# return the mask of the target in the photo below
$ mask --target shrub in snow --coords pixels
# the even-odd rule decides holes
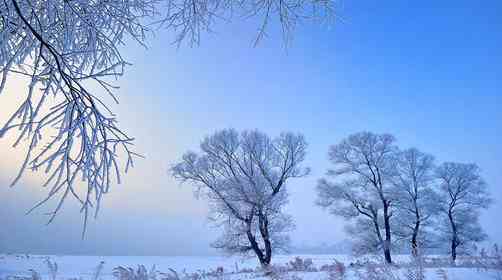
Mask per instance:
[[[238,270],[237,269],[236,273],[251,273],[255,272],[255,270],[250,268],[242,268]]]
[[[335,268],[334,272],[336,273],[337,277],[337,279],[344,279],[345,277],[346,272],[346,268],[344,264],[345,263],[339,262],[335,260]]]
[[[160,277],[161,280],[178,280],[182,278],[184,278],[194,280],[203,279],[202,273],[198,272],[192,274],[188,274],[184,271],[183,273],[184,277],[180,277],[178,273],[173,269],[168,269],[171,271],[167,273],[161,272],[159,273]]]
[[[46,257],[45,262],[48,268],[49,276],[51,280],[55,280],[56,278],[57,273],[58,269],[58,266],[56,262],[51,262],[49,258],[47,258]]]
[[[188,273],[185,269],[180,273],[173,269],[169,269],[169,272],[165,273],[166,272],[155,272],[152,277],[154,277],[158,274],[159,277],[158,280],[181,280],[179,279],[188,280],[214,279],[226,279],[227,275],[224,272],[224,268],[220,266],[215,269],[212,269],[208,271],[204,270],[199,270],[195,272]],[[152,280],[156,280],[158,279],[150,278]],[[250,272],[254,272],[253,270],[249,270]]]
[[[266,274],[285,274],[290,271],[292,269],[284,265],[274,264],[272,264],[265,269]],[[263,268],[258,268],[255,270],[259,271],[263,271]]]
[[[435,257],[432,257],[424,259],[424,263],[429,267],[442,267],[449,266],[451,265],[451,261],[447,258]]]
[[[30,269],[31,275],[31,280],[41,280],[40,274],[36,271],[32,269]]]
[[[312,259],[309,258],[303,259],[300,257],[295,257],[293,260],[289,261],[288,266],[294,271],[316,271],[316,268],[314,267]]]
[[[271,273],[269,276],[271,280],[302,280],[302,278],[297,275],[293,273],[287,272],[279,272],[281,273],[275,272],[271,272]]]
[[[327,272],[328,278],[330,280],[338,280],[345,279],[346,275],[347,268],[343,262],[340,262],[335,259],[333,263],[331,264],[326,264],[322,265],[319,269],[319,271]]]
[[[143,265],[138,265],[137,269],[136,270],[132,268],[128,267],[124,267],[120,266],[113,269],[113,276],[119,280],[156,280],[157,278],[157,272],[154,265],[149,272]]]
[[[299,271],[304,271],[302,270],[296,270],[288,263],[284,265],[276,264],[271,265],[265,268],[257,268],[256,271],[260,271],[265,274],[263,275],[257,275],[260,276],[265,276],[272,279],[273,280],[297,280],[300,278],[293,274],[292,272]]]
[[[398,271],[395,271],[393,266],[387,264],[383,264],[367,263],[363,269],[359,269],[355,271],[356,279],[363,280],[402,280],[399,276]]]
[[[103,269],[104,265],[104,261],[101,261],[99,265],[97,266],[93,275],[93,280],[98,280],[101,273]]]
[[[337,261],[339,260],[334,259],[334,262],[330,264],[325,264],[321,266],[319,270],[322,271],[332,271],[336,270],[341,271],[343,270],[344,272],[346,269],[345,264],[342,262]]]
[[[287,276],[290,276],[284,279],[288,280],[303,280],[301,277],[295,274],[292,274]]]
[[[494,244],[492,250],[491,256],[488,256],[492,259],[493,267],[497,270],[502,270],[502,253],[498,246],[498,244]]]
[[[32,269],[31,269],[28,271],[32,274],[29,276],[8,276],[7,275],[6,280],[41,280],[40,274],[36,271]],[[1,277],[0,279],[2,279]]]
[[[346,269],[345,264],[336,260],[334,261],[333,267],[334,269],[328,271],[328,276],[329,280],[341,280],[345,279],[346,273]]]
[[[406,279],[409,280],[425,280],[425,274],[423,262],[421,257],[419,256],[418,255],[407,269],[406,272]]]
[[[439,268],[436,272],[436,273],[438,277],[438,279],[443,280],[448,280],[449,278],[448,279],[448,274],[446,270],[442,268]]]

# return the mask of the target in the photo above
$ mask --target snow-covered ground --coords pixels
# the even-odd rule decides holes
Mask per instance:
[[[183,275],[198,272],[211,272],[223,268],[224,274],[220,279],[264,279],[263,273],[255,272],[249,272],[243,273],[243,269],[256,269],[258,265],[254,258],[246,259],[231,257],[206,256],[202,257],[185,256],[69,256],[12,255],[0,255],[0,279],[20,279],[17,277],[31,277],[33,271],[37,271],[40,275],[42,280],[65,280],[72,279],[93,280],[98,266],[102,267],[98,278],[103,280],[114,279],[113,269],[119,266],[137,269],[138,265],[144,265],[149,271],[154,265],[156,271],[169,273],[172,269]],[[319,271],[323,265],[333,264],[335,259],[346,266],[346,279],[369,279],[374,280],[387,279],[396,280],[391,273],[404,279],[410,279],[405,276],[409,271],[409,256],[395,256],[396,265],[389,270],[381,269],[378,265],[375,272],[365,266],[353,265],[358,261],[365,261],[345,255],[283,255],[274,257],[274,264],[283,267],[298,256],[304,260],[311,259],[315,271],[297,271],[285,273],[283,279],[297,280],[301,279],[312,280],[330,279],[329,272]],[[427,267],[425,270],[426,280],[445,279],[444,274],[448,279],[459,280],[496,280],[500,273],[479,268],[456,267],[447,266],[443,267]],[[46,260],[57,264],[57,272],[54,279]],[[374,278],[361,278],[365,276]],[[383,276],[389,278],[377,278]],[[239,270],[241,273],[234,273]],[[359,271],[359,275],[355,272]]]

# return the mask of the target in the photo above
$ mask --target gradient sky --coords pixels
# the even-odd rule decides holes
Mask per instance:
[[[363,130],[393,133],[401,147],[416,147],[437,157],[438,161],[475,162],[480,166],[496,202],[482,217],[482,224],[493,241],[502,242],[502,227],[498,221],[502,208],[502,109],[502,16],[502,1],[343,1],[338,4],[339,18],[330,26],[307,25],[297,28],[292,46],[285,51],[279,33],[271,29],[269,38],[256,48],[251,47],[257,25],[250,20],[231,25],[216,26],[217,33],[204,36],[201,47],[177,49],[171,45],[169,35],[162,31],[149,41],[149,50],[131,44],[124,52],[133,65],[119,82],[120,105],[114,106],[122,127],[137,138],[137,150],[146,156],[105,199],[99,218],[91,223],[85,240],[80,240],[81,222],[76,201],[68,201],[62,214],[49,226],[43,225],[47,218],[42,210],[25,217],[24,212],[47,193],[40,186],[40,174],[27,175],[14,189],[8,187],[21,161],[22,150],[11,150],[9,138],[0,142],[0,252],[117,255],[197,255],[216,253],[208,247],[218,231],[206,222],[207,202],[194,199],[190,185],[181,186],[168,176],[167,169],[188,149],[197,149],[202,137],[221,128],[259,129],[273,135],[286,130],[304,133],[309,143],[309,152],[306,163],[313,171],[309,177],[290,182],[291,201],[286,210],[296,219],[297,228],[291,236],[295,245],[335,243],[346,238],[343,230],[344,222],[314,206],[316,181],[328,169],[327,148],[351,133]],[[4,122],[25,89],[19,81],[10,80],[7,91],[0,97],[0,122]]]

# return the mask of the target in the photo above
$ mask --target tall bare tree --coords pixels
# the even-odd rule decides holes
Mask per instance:
[[[439,166],[435,172],[440,183],[441,209],[443,215],[444,221],[439,228],[443,235],[443,239],[450,243],[450,250],[452,261],[455,262],[458,254],[468,252],[472,247],[473,243],[483,241],[486,236],[479,224],[479,218],[480,210],[487,208],[491,204],[492,200],[489,195],[485,181],[481,177],[479,167],[475,164],[466,164],[462,163],[446,162]]]
[[[65,198],[73,196],[81,203],[85,218],[92,205],[97,210],[101,199],[109,190],[113,180],[119,181],[121,172],[128,169],[137,155],[131,149],[134,138],[128,136],[120,129],[105,97],[109,94],[112,101],[118,102],[115,95],[117,87],[110,82],[122,75],[128,64],[121,51],[126,42],[136,42],[145,46],[147,36],[155,25],[160,25],[175,33],[175,44],[187,41],[193,45],[199,44],[203,33],[212,29],[215,22],[241,18],[255,17],[261,19],[256,42],[265,36],[269,25],[276,20],[282,28],[285,38],[290,38],[296,25],[305,20],[328,19],[332,14],[333,0],[271,0],[261,1],[201,0],[72,0],[0,0],[0,94],[5,93],[7,81],[14,77],[24,78],[28,85],[26,91],[14,93],[22,95],[24,101],[0,129],[0,138],[8,133],[17,133],[16,147],[23,139],[28,140],[28,152],[14,183],[18,181],[24,171],[31,169],[44,169],[47,174],[47,183],[52,185],[45,200],[60,198],[51,220],[60,209]],[[77,177],[83,177],[88,187],[79,191],[75,182]],[[125,162],[122,167],[119,161],[121,154]]]
[[[387,263],[391,263],[391,245],[392,241],[391,224],[391,219],[393,215],[394,191],[393,179],[396,174],[396,156],[397,148],[394,144],[395,138],[388,134],[376,134],[368,132],[361,132],[349,136],[338,144],[331,147],[329,153],[329,158],[335,168],[328,171],[327,175],[335,180],[320,179],[317,187],[318,193],[317,204],[328,209],[334,214],[350,219],[357,218],[356,226],[366,229],[371,226],[373,233],[370,239],[366,238],[360,241],[376,240],[375,249],[382,249]],[[366,248],[371,244],[365,244]]]
[[[397,158],[397,175],[394,182],[398,196],[398,202],[395,221],[395,235],[409,242],[411,246],[411,251],[413,256],[418,256],[418,248],[426,246],[426,238],[432,234],[427,230],[431,225],[431,220],[438,211],[438,196],[434,188],[435,183],[434,170],[434,156],[422,152],[415,148],[411,148],[400,152]]]
[[[229,253],[247,254],[254,253],[263,267],[267,267],[271,262],[273,250],[285,249],[288,240],[286,232],[293,227],[292,219],[282,212],[282,206],[287,203],[287,197],[286,184],[289,179],[306,176],[310,170],[301,166],[306,154],[306,143],[303,136],[290,133],[284,133],[274,139],[258,131],[246,131],[239,133],[232,129],[220,131],[204,139],[200,145],[201,153],[189,152],[183,155],[182,160],[171,169],[173,176],[182,182],[189,182],[195,185],[198,194],[204,196],[211,204],[211,218],[216,224],[223,227],[223,235],[212,245]]]

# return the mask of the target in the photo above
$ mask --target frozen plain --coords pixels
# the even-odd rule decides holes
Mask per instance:
[[[236,257],[214,256],[85,256],[54,256],[6,254],[0,256],[0,279],[4,280],[15,279],[25,279],[21,277],[31,277],[33,271],[38,271],[41,280],[52,280],[54,276],[56,280],[66,280],[70,279],[93,280],[98,266],[102,263],[98,279],[105,280],[117,279],[113,275],[114,268],[121,266],[135,269],[140,265],[144,265],[148,271],[154,266],[156,271],[167,272],[174,270],[183,275],[194,273],[217,271],[222,268],[224,273],[218,279],[232,280],[243,279],[270,279],[259,272],[241,272],[246,269],[256,269],[259,263],[253,258],[245,259]],[[355,271],[367,271],[364,266],[351,265],[362,258],[357,259],[347,255],[281,255],[275,257],[273,261],[274,265],[285,265],[299,256],[304,260],[311,259],[314,267],[319,270],[321,266],[332,264],[335,259],[346,266],[346,274],[344,279],[348,280],[369,279],[388,279],[377,275],[366,274],[369,278],[361,278]],[[446,267],[425,267],[425,276],[427,280],[445,279],[444,273],[448,279],[459,280],[497,280],[502,274],[497,271],[476,268],[444,266]],[[329,273],[322,271],[294,271],[283,274],[281,278],[298,280],[302,279],[311,280],[331,279]],[[406,265],[409,261],[409,256],[401,255],[395,257],[396,263],[391,270],[396,275],[387,275],[389,280],[407,279]],[[47,259],[57,264],[57,272],[53,277],[47,264]],[[439,269],[443,270],[443,274],[439,273]]]

